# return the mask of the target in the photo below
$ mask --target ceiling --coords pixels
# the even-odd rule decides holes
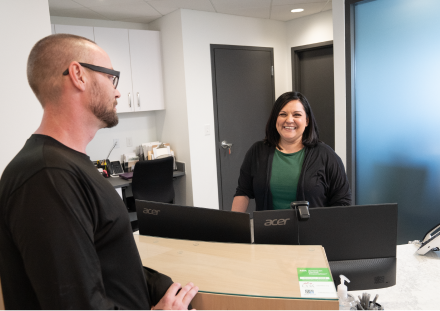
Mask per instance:
[[[267,19],[282,21],[286,21],[332,9],[332,0],[48,0],[49,4],[50,14],[52,16],[70,17],[92,19],[144,23],[149,23],[178,9],[188,9],[200,11],[213,12],[234,15]],[[290,10],[303,7],[304,11],[299,13],[291,13]]]

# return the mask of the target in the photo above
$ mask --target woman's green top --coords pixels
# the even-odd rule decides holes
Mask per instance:
[[[276,149],[273,159],[272,166],[270,184],[270,190],[272,195],[273,207],[275,209],[286,209],[290,208],[290,203],[297,200],[297,188],[305,153],[305,147],[299,151],[291,154],[286,154]]]

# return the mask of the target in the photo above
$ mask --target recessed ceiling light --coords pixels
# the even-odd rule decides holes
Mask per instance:
[[[293,12],[291,13],[302,12],[305,10],[301,8],[298,9],[294,9],[290,11]]]

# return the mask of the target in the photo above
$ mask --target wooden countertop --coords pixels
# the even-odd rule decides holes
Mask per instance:
[[[171,277],[174,282],[178,282],[184,285],[191,281],[198,286],[199,292],[248,296],[267,297],[277,297],[291,299],[302,299],[299,286],[297,268],[329,268],[324,249],[320,246],[301,246],[279,245],[248,244],[205,242],[162,238],[138,235],[134,235],[143,265],[159,271]],[[330,301],[338,299],[325,298]]]

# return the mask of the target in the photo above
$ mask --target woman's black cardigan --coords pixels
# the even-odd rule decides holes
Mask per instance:
[[[351,191],[343,164],[339,156],[327,145],[320,142],[314,147],[306,147],[304,160],[297,188],[297,201],[308,201],[310,207],[340,206],[347,206],[352,204],[351,199]],[[256,210],[273,210],[271,190],[270,192],[270,181],[273,157],[275,150],[275,146],[269,146],[262,141],[258,141],[248,151],[242,164],[235,196],[246,196],[256,201]]]

